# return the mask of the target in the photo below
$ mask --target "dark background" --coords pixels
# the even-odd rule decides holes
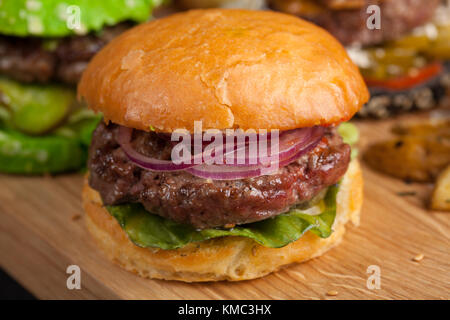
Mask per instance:
[[[19,284],[12,278],[2,269],[0,267],[0,300],[35,300],[36,298]]]

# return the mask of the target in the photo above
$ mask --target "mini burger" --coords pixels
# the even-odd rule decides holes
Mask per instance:
[[[0,0],[0,172],[15,174],[50,174],[76,170],[85,166],[91,134],[101,118],[77,104],[75,86],[90,59],[109,41],[136,23],[145,21],[149,18],[151,10],[158,0],[116,0],[112,1],[96,0]]]
[[[392,115],[417,110],[426,110],[446,104],[450,89],[450,2],[446,0],[271,0],[271,7],[276,10],[293,14],[311,21],[326,29],[345,45],[352,59],[360,68],[371,94],[371,101],[363,107],[357,115],[364,117],[386,118]],[[374,25],[379,22],[378,28],[368,27]]]
[[[260,277],[293,263],[305,261],[321,255],[341,241],[348,221],[358,224],[362,198],[362,178],[358,161],[352,158],[350,142],[354,142],[356,131],[347,122],[370,97],[362,77],[342,46],[329,33],[310,23],[285,14],[268,11],[209,9],[181,13],[135,27],[112,41],[95,56],[84,73],[77,91],[92,109],[103,113],[104,119],[94,132],[88,163],[89,174],[82,194],[88,229],[106,255],[124,268],[144,277],[186,281],[244,280]],[[244,150],[243,161],[218,163],[204,160],[210,144],[205,137],[207,132],[214,132],[214,142],[224,142],[234,131],[233,146],[213,149],[214,157]],[[180,131],[194,139],[196,135],[203,136],[201,147],[181,163],[173,159],[179,144]],[[238,139],[249,132],[270,147],[270,157],[261,156],[251,148],[250,139]]]

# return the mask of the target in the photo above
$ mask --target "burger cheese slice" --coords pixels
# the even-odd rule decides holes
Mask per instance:
[[[135,27],[112,41],[94,57],[82,77],[77,91],[93,110],[103,112],[104,120],[94,132],[88,163],[89,173],[83,193],[83,201],[89,230],[107,255],[126,269],[145,277],[186,281],[242,280],[260,277],[289,264],[317,257],[340,242],[348,220],[358,224],[362,198],[362,178],[358,161],[352,158],[351,147],[341,135],[356,134],[349,124],[339,125],[352,117],[370,97],[357,67],[352,63],[345,50],[330,34],[318,27],[292,16],[266,11],[209,9],[185,12]],[[187,137],[182,161],[176,158],[180,137]],[[262,156],[263,145],[268,146],[267,156]],[[233,161],[220,162],[220,155]]]

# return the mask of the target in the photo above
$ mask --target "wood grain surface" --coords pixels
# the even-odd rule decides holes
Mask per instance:
[[[36,296],[45,299],[95,299],[341,299],[450,299],[450,213],[432,212],[426,209],[429,196],[432,189],[432,185],[408,184],[377,173],[363,165],[365,182],[365,199],[359,228],[349,227],[342,244],[321,257],[299,265],[295,265],[260,279],[235,283],[227,282],[192,284],[171,281],[147,280],[121,269],[106,259],[96,247],[86,230],[80,200],[82,175],[66,175],[55,177],[36,177],[0,176],[0,264],[3,268]],[[358,122],[361,132],[360,149],[364,149],[373,141],[386,137],[391,121],[381,122]],[[66,286],[66,268],[73,263],[81,268],[81,290],[68,290]],[[366,283],[369,276],[366,269],[372,265],[379,266],[381,273],[381,289],[367,289]],[[424,258],[419,262],[412,261],[417,254],[423,254]],[[328,291],[338,291],[337,296],[327,296]],[[411,196],[399,196],[404,192],[416,192]]]

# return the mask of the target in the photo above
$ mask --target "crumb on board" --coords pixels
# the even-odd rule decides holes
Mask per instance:
[[[251,251],[253,256],[256,256],[256,253],[258,248],[255,244],[255,246],[253,246]]]
[[[424,256],[425,255],[421,253],[419,254],[418,254],[411,259],[415,262],[421,262],[419,261],[423,260]]]
[[[327,296],[336,296],[338,295],[338,291],[334,290],[331,290],[327,292]]]
[[[73,220],[71,221],[76,221],[80,219],[81,217],[81,215],[80,214],[77,214],[73,215],[71,219]]]

